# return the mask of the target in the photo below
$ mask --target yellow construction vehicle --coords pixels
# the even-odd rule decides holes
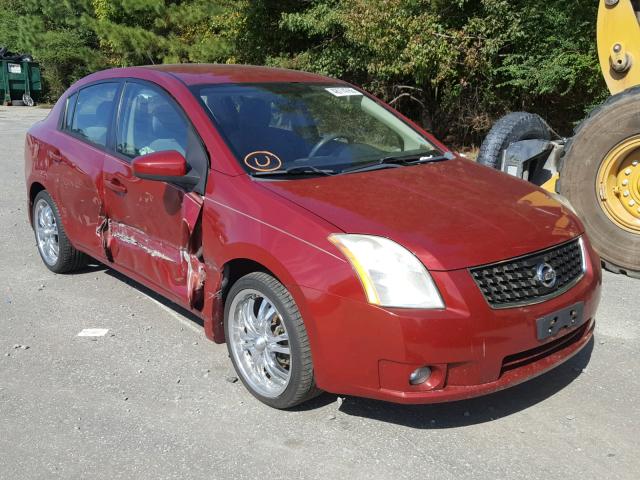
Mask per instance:
[[[478,161],[537,184],[568,202],[584,223],[592,243],[602,258],[605,267],[612,271],[640,278],[640,2],[633,0],[600,0],[597,31],[599,57],[603,74],[612,96],[603,104],[594,110],[576,129],[572,138],[561,138],[537,115],[524,112],[515,112],[505,116],[495,124],[482,145]]]

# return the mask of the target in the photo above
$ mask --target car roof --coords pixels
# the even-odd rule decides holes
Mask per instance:
[[[316,74],[288,69],[246,65],[208,64],[162,64],[142,67],[148,69],[170,74],[178,78],[188,85],[224,83],[251,83],[284,82],[329,83],[344,83],[344,82],[331,78]]]

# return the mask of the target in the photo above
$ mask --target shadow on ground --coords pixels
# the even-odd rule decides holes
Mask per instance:
[[[79,270],[75,270],[70,273],[74,276],[79,276],[87,274],[90,274],[101,271],[109,271],[107,266],[97,261],[93,260]]]
[[[565,363],[541,376],[511,388],[488,395],[472,399],[448,403],[425,405],[402,405],[356,397],[345,397],[339,409],[344,414],[357,417],[362,417],[419,429],[443,429],[467,426],[492,421],[524,410],[556,394],[576,379],[588,365],[594,346],[593,338],[579,353]],[[191,312],[168,300],[161,295],[124,275],[103,265],[99,264],[87,267],[87,272],[105,270],[106,274],[120,280],[202,327],[204,322]],[[291,410],[295,412],[314,410],[336,402],[339,397],[334,394],[325,393]]]
[[[524,410],[551,397],[566,387],[578,377],[588,365],[594,345],[593,338],[578,354],[565,363],[541,376],[511,388],[485,396],[457,402],[428,405],[401,405],[353,397],[348,397],[343,400],[340,411],[348,415],[373,419],[419,429],[445,429],[479,424],[505,417]]]
[[[167,307],[173,310],[187,319],[204,328],[203,320],[188,310],[172,302],[160,294],[128,277],[112,269],[102,265],[102,269],[104,269],[106,274],[118,279],[123,282],[139,291],[141,293],[149,297]]]

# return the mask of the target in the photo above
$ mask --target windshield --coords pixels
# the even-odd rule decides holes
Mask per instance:
[[[271,172],[297,171],[312,174],[351,171],[361,166],[383,161],[388,158],[440,154],[428,140],[375,101],[353,88],[342,85],[298,83],[266,83],[262,84],[237,84],[203,85],[194,87],[194,94],[198,97],[244,167],[251,174]]]

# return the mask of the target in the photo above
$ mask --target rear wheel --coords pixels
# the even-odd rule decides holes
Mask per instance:
[[[583,221],[593,245],[602,258],[607,269],[618,272],[640,277],[640,116],[640,88],[634,88],[612,97],[588,117],[578,128],[566,149],[560,184],[560,193],[569,199]]]
[[[69,273],[86,265],[88,259],[85,255],[74,248],[67,237],[59,215],[58,209],[49,194],[45,191],[40,191],[34,200],[32,216],[34,229],[38,250],[45,265],[52,271],[56,273]]]
[[[254,272],[239,279],[232,287],[227,296],[224,321],[226,342],[235,369],[246,388],[257,398],[264,403],[273,407],[283,409],[292,407],[305,401],[319,393],[315,386],[311,353],[306,330],[299,311],[289,292],[278,280],[264,272]]]

